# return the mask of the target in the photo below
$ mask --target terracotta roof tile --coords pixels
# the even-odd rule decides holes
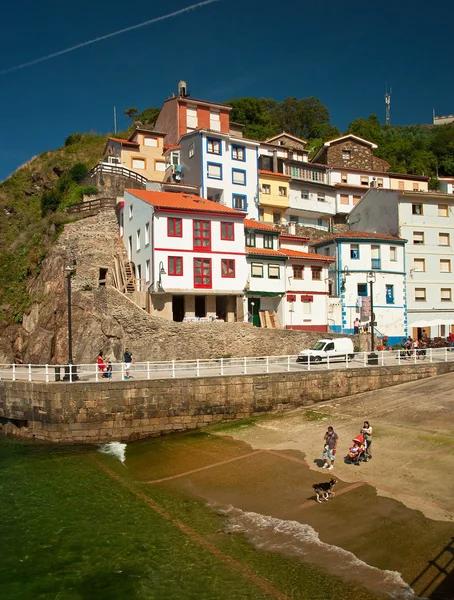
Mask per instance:
[[[262,230],[272,231],[276,233],[279,233],[279,229],[273,226],[266,223],[257,221],[250,219],[245,219],[244,223],[244,227],[246,228]]]
[[[289,180],[290,178],[290,177],[282,173],[274,172],[266,170],[260,170],[258,171],[259,175],[265,175],[276,176],[285,178]]]
[[[141,145],[137,142],[133,142],[126,139],[114,138],[115,137],[111,137],[107,138],[107,141],[113,141],[121,143],[125,145],[138,146],[140,146]]]
[[[325,243],[329,241],[346,238],[349,239],[378,239],[398,241],[406,241],[405,239],[389,234],[384,233],[368,232],[350,230],[348,231],[340,232],[326,238],[312,245],[317,246]]]
[[[335,258],[324,255],[314,253],[302,252],[290,249],[281,248],[280,253],[284,254],[290,258],[297,258],[311,260],[315,260],[325,262],[331,262],[335,261]]]
[[[169,150],[180,149],[180,146],[178,145],[164,145],[164,150]]]
[[[288,238],[292,239],[293,240],[301,240],[310,241],[308,240],[311,239],[306,236],[302,236],[295,234],[285,233],[281,233],[280,237],[281,239]]]
[[[280,252],[281,251],[270,249],[262,248],[246,247],[246,252],[247,254],[264,256],[272,256],[276,257],[285,258],[285,255]]]
[[[125,191],[157,208],[164,209],[169,209],[186,211],[188,210],[227,214],[239,217],[244,219],[245,214],[237,210],[209,200],[190,194],[172,192],[150,191],[145,190],[125,189]]]

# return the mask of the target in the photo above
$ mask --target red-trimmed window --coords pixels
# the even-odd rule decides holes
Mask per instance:
[[[182,219],[180,218],[172,218],[168,217],[167,221],[168,231],[168,237],[182,237]]]
[[[183,274],[183,258],[181,257],[173,256],[169,256],[168,259],[168,274],[171,276],[182,276]]]
[[[212,288],[212,274],[211,259],[201,258],[194,258],[194,288]]]
[[[312,280],[321,280],[322,267],[311,267],[312,275]]]
[[[221,223],[221,240],[226,240],[233,241],[234,239],[234,223],[222,222]]]
[[[296,295],[288,294],[287,297],[287,301],[290,302],[295,302],[296,300]]]
[[[209,221],[193,220],[193,244],[195,249],[211,250],[211,222]]]
[[[235,276],[235,260],[229,259],[222,259],[221,262],[221,276],[224,278],[234,278]]]

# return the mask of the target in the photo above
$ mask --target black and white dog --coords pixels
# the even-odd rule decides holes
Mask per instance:
[[[338,481],[338,480],[333,478],[328,482],[324,482],[315,484],[312,486],[315,492],[317,502],[320,503],[323,501],[328,501],[330,495],[333,496],[335,495],[334,488]]]

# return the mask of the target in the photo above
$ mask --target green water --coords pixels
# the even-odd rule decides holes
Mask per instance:
[[[368,600],[375,596],[323,574],[312,566],[272,553],[261,552],[253,548],[243,536],[224,534],[222,518],[192,498],[180,494],[163,484],[150,486],[142,483],[153,475],[164,476],[197,467],[200,447],[213,461],[222,455],[221,442],[194,434],[128,445],[126,467],[113,457],[99,453],[96,447],[59,447],[0,439],[0,537],[1,543],[0,578],[0,599],[5,600],[45,600],[218,599],[258,599],[279,598],[333,600],[351,599]],[[178,456],[187,456],[180,465],[172,462],[172,448]],[[134,468],[127,468],[130,455],[133,459]],[[147,498],[152,499],[158,511],[147,503]]]

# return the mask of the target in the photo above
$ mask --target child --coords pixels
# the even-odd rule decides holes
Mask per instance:
[[[360,464],[356,460],[364,448],[364,439],[362,435],[359,435],[352,439],[354,445],[350,447],[348,453],[348,457],[350,460],[350,462],[355,462],[355,464]]]

